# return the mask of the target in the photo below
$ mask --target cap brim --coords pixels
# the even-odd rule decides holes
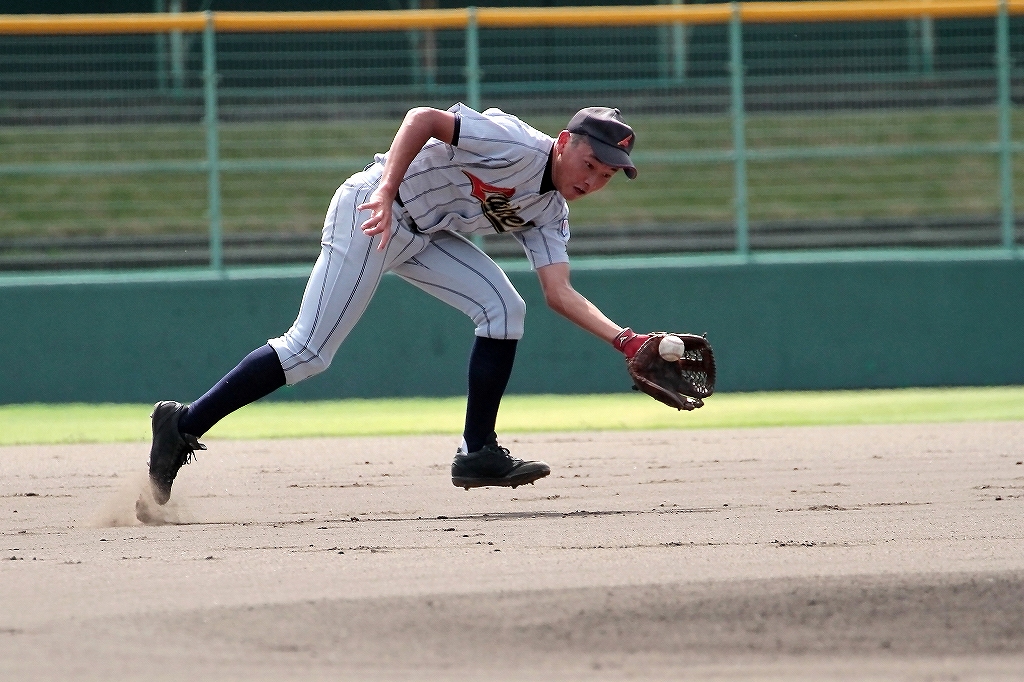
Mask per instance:
[[[622,169],[629,179],[635,179],[637,175],[637,170],[633,164],[627,152],[621,148],[608,144],[594,138],[588,136],[588,140],[595,156],[603,163],[609,166]]]

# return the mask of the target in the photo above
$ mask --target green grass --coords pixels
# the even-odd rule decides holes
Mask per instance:
[[[1024,387],[992,387],[814,392],[728,393],[712,396],[703,409],[690,413],[676,412],[640,394],[506,396],[498,424],[500,434],[553,431],[681,429],[1024,420]],[[245,439],[295,437],[442,434],[458,435],[462,429],[464,398],[352,400],[309,402],[262,402],[247,407],[220,422],[205,438]],[[98,404],[42,405],[0,405],[0,445],[99,442],[146,442],[149,438],[149,405]]]
[[[962,153],[936,156],[808,159],[749,163],[750,216],[753,220],[987,214],[998,213],[998,161],[995,155]],[[131,234],[205,231],[205,176],[198,172],[86,175],[6,176],[0,186],[0,237]],[[573,227],[732,220],[733,211],[733,167],[729,162],[673,163],[643,161],[644,153],[727,151],[733,146],[728,116],[630,116],[637,133],[640,173],[635,182],[616,177],[602,192],[572,205]],[[992,143],[998,137],[995,108],[977,108],[754,114],[747,117],[748,146],[752,149],[814,147]],[[202,129],[195,125],[72,126],[56,128],[0,127],[0,160],[6,163],[46,163],[58,167],[69,162],[171,160],[199,160],[203,152]],[[223,226],[225,231],[319,231],[332,193],[348,171],[223,172]],[[354,170],[388,147],[400,120],[260,123],[225,123],[219,128],[223,159],[344,159]],[[549,134],[557,133],[566,121],[543,116],[529,121]],[[1024,129],[1024,112],[1014,112],[1013,129]],[[1015,191],[1024,193],[1024,173],[1017,172]]]

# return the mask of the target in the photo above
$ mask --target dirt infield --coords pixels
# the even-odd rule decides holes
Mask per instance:
[[[178,477],[170,505],[151,512],[152,526],[138,523],[134,508],[144,477],[147,445],[0,447],[0,679],[258,679],[617,680],[621,679],[920,680],[1024,679],[1024,422],[978,424],[528,435],[504,439],[518,456],[548,460],[554,473],[531,487],[464,491],[451,486],[447,470],[455,443],[452,437],[215,441]]]

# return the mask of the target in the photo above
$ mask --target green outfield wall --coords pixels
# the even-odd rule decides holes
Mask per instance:
[[[1024,384],[1024,313],[1024,262],[1018,253],[972,251],[963,253],[841,254],[841,258],[806,255],[761,255],[749,261],[731,257],[591,260],[574,263],[573,284],[616,321],[639,330],[666,329],[706,333],[718,352],[720,391],[742,391],[962,385]],[[208,271],[0,278],[0,318],[4,328],[0,353],[0,402],[151,402],[161,399],[193,400],[254,348],[286,330],[295,316],[308,269],[249,269],[213,274]],[[390,274],[328,372],[274,394],[279,399],[458,395],[464,392],[465,368],[474,330],[469,320]],[[527,335],[521,345],[509,391],[517,393],[570,393],[615,392],[629,389],[620,354],[546,310],[535,276],[517,263],[509,265],[510,277],[528,302]]]

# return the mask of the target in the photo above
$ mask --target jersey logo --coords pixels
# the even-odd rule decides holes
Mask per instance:
[[[480,202],[483,214],[497,232],[513,231],[535,226],[532,221],[525,221],[519,214],[520,208],[512,204],[510,200],[515,192],[515,188],[503,188],[488,184],[463,169],[464,174],[468,177],[472,184],[471,195]]]

